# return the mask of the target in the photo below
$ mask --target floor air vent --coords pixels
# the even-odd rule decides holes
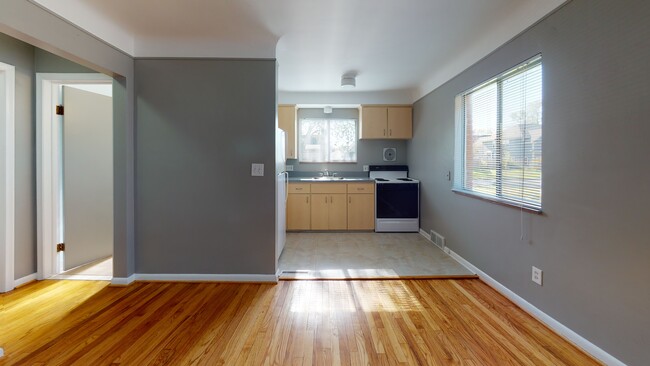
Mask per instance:
[[[307,274],[311,272],[308,270],[284,270],[280,273],[285,274]]]
[[[445,238],[436,232],[432,230],[430,232],[431,241],[437,246],[442,249],[444,249],[446,245],[445,244]]]

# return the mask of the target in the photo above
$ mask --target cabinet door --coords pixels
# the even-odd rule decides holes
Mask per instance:
[[[360,138],[363,139],[382,139],[387,137],[387,107],[366,107],[362,107],[361,119]]]
[[[329,230],[329,206],[330,194],[311,194],[311,230]]]
[[[310,216],[311,212],[310,207],[310,194],[289,194],[287,202],[287,230],[310,230]]]
[[[388,138],[395,139],[411,139],[413,134],[412,129],[412,107],[389,107],[387,113],[388,125]]]
[[[278,127],[282,129],[286,132],[286,159],[297,159],[296,138],[296,111],[295,106],[291,105],[292,106],[278,106]]]
[[[347,213],[346,194],[330,194],[329,197],[329,226],[328,224],[330,230],[347,230]]]
[[[348,194],[348,230],[374,230],[374,194]]]

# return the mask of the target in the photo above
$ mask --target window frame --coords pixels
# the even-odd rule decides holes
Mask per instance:
[[[315,118],[308,117],[304,118],[299,118],[297,122],[297,128],[298,162],[301,164],[358,164],[359,142],[359,122],[357,118],[327,118],[317,117]],[[330,121],[354,121],[354,136],[353,140],[355,145],[355,159],[350,161],[335,161],[331,160],[323,161],[306,161],[302,160],[303,154],[302,155],[301,141],[303,137],[301,133],[301,123],[305,120],[312,120],[327,121],[328,126],[327,128],[329,132]],[[329,157],[330,146],[330,142],[328,138],[328,155]]]
[[[505,79],[526,71],[542,64],[542,57],[540,53],[475,86],[460,93],[455,98],[455,129],[454,176],[452,190],[455,193],[504,206],[517,208],[531,213],[542,214],[543,196],[543,166],[540,166],[540,197],[539,206],[530,204],[523,201],[510,199],[503,196],[502,183],[503,166],[501,148],[501,138],[503,134],[503,115],[502,84]],[[466,96],[487,87],[496,83],[497,91],[497,130],[495,142],[497,150],[497,166],[494,196],[489,194],[467,189],[465,179],[467,131],[466,132],[465,105],[464,100]],[[543,73],[542,71],[541,86],[542,90],[541,95],[542,107],[544,103],[543,80]],[[542,133],[542,152],[543,150],[543,131]]]

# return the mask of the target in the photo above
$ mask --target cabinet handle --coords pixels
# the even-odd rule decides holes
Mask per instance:
[[[301,190],[304,188],[295,188],[295,190]]]
[[[386,136],[386,129],[383,129],[383,135]]]
[[[307,195],[306,199],[306,203],[309,203],[309,198]]]
[[[349,198],[349,202],[351,205],[351,195]]]
[[[392,129],[389,129],[389,136],[392,136]]]
[[[325,203],[327,203],[327,196],[325,196]]]

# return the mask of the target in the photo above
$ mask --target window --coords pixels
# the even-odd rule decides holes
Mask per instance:
[[[357,158],[357,135],[356,120],[352,119],[299,119],[299,158],[300,162],[316,162],[320,163],[351,162],[356,162]]]
[[[541,212],[542,188],[542,63],[541,54],[492,79],[461,94],[456,97],[456,140],[454,190]]]

